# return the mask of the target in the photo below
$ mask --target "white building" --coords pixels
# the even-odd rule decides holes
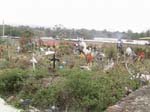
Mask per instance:
[[[122,39],[123,43],[128,44],[133,44],[140,45],[144,45],[149,43],[149,41],[145,40],[134,40]],[[100,37],[99,39],[99,37],[95,37],[94,40],[91,41],[100,42],[113,43],[117,43],[118,39],[116,38],[104,38]]]

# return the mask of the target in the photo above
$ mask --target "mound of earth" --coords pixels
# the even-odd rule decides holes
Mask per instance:
[[[113,106],[107,107],[109,108],[105,111],[108,112],[150,112],[150,84],[149,86],[145,86],[133,92],[126,97],[124,98],[115,105]]]

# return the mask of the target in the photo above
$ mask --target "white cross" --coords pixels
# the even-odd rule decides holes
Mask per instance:
[[[42,52],[46,51],[41,47],[40,46],[40,51]]]
[[[47,51],[46,50],[45,55],[50,55],[56,53],[53,51]]]
[[[33,67],[33,71],[35,71],[35,65],[37,62],[37,61],[34,56],[35,54],[33,52],[32,59],[29,61],[31,62]]]

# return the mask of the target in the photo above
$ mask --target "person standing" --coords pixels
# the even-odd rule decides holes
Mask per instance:
[[[119,52],[119,53],[124,54],[123,47],[123,41],[120,39],[118,39],[117,42],[117,48]]]

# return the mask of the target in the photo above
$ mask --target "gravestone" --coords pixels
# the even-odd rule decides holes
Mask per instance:
[[[32,63],[33,71],[35,71],[35,65],[37,62],[37,60],[35,58],[35,54],[33,52],[32,59],[29,61]]]

